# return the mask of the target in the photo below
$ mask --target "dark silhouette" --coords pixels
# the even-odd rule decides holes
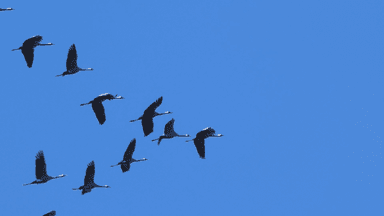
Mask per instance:
[[[157,139],[151,140],[153,141],[158,140],[158,145],[159,145],[162,139],[170,139],[174,137],[190,137],[190,135],[186,134],[185,135],[181,135],[177,134],[174,130],[174,124],[175,120],[172,118],[165,126],[164,130],[164,134]]]
[[[163,98],[162,96],[159,98],[154,102],[145,110],[143,115],[137,119],[136,120],[132,120],[129,122],[133,122],[138,120],[142,120],[142,124],[144,135],[146,136],[153,132],[154,123],[153,122],[153,118],[157,116],[167,114],[171,114],[172,112],[167,111],[164,113],[157,113],[155,110],[161,105]]]
[[[56,215],[56,211],[53,210],[53,211],[47,213],[42,216],[55,216]]]
[[[0,8],[0,11],[10,11],[15,9],[12,8],[6,8],[4,9]]]
[[[53,179],[65,177],[66,175],[63,174],[55,177],[49,176],[47,175],[46,166],[44,155],[43,151],[39,151],[36,156],[35,165],[36,163],[35,170],[36,180],[31,183],[27,184],[23,184],[23,186],[29,185],[32,184],[40,184],[48,182],[48,181]]]
[[[121,165],[121,169],[123,173],[130,170],[130,164],[134,162],[145,161],[148,159],[144,158],[137,160],[132,158],[132,155],[135,150],[136,142],[136,138],[132,139],[124,154],[123,159],[122,161],[115,165],[110,166],[112,167],[116,166]]]
[[[106,94],[102,94],[95,98],[91,101],[87,103],[82,104],[79,106],[89,105],[87,104],[92,104],[92,108],[98,120],[100,125],[101,125],[106,121],[105,110],[103,105],[102,102],[108,99],[108,100],[119,99],[125,99],[121,96],[114,95],[116,96],[114,96],[108,93],[104,93]]]
[[[200,157],[200,158],[205,159],[205,143],[204,139],[208,138],[209,137],[220,137],[224,135],[220,134],[215,135],[215,131],[213,128],[209,127],[208,127],[197,133],[195,138],[193,139],[194,143],[195,146]],[[188,142],[193,140],[189,140],[185,142]]]
[[[43,38],[39,34],[28,39],[24,42],[22,46],[17,49],[13,49],[12,51],[18,50],[21,49],[22,53],[23,54],[26,61],[28,67],[31,68],[33,63],[34,57],[34,48],[38,46],[46,46],[55,45],[51,43],[45,44],[40,44]]]
[[[74,74],[80,71],[90,71],[94,70],[91,68],[83,69],[78,67],[77,64],[77,57],[78,59],[76,48],[74,43],[73,45],[71,45],[70,49],[69,49],[66,63],[66,67],[67,71],[63,72],[63,74],[55,76],[57,77],[61,76],[70,75]]]
[[[73,188],[73,190],[82,190],[82,195],[84,195],[86,193],[91,192],[92,189],[96,187],[100,187],[109,188],[111,187],[107,185],[101,186],[94,183],[95,167],[94,160],[87,165],[87,167],[86,174],[84,180],[84,185],[79,187],[80,188]]]

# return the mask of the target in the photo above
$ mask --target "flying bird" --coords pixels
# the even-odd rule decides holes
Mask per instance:
[[[73,45],[71,45],[70,49],[69,49],[66,63],[66,67],[67,71],[66,71],[61,74],[56,76],[57,77],[61,76],[70,75],[74,74],[80,71],[90,71],[94,70],[91,68],[83,69],[78,67],[77,62],[77,57],[78,59],[76,48],[74,43]]]
[[[158,145],[159,145],[162,139],[170,139],[174,137],[190,137],[190,135],[186,134],[185,135],[181,135],[177,134],[174,130],[174,124],[175,120],[172,118],[165,126],[164,130],[164,134],[157,139],[151,140],[154,141],[158,140]]]
[[[54,177],[50,176],[47,175],[45,159],[43,151],[39,151],[36,156],[35,165],[36,163],[35,170],[36,180],[28,184],[23,184],[23,186],[34,184],[40,184],[48,182],[48,181],[53,179],[65,177],[67,175],[62,174],[58,176]]]
[[[10,11],[15,9],[12,8],[6,8],[4,9],[0,8],[0,11]]]
[[[73,188],[73,190],[82,190],[82,195],[84,195],[86,193],[91,192],[92,189],[98,187],[109,188],[111,187],[107,185],[101,186],[94,183],[95,167],[94,161],[92,161],[87,165],[86,174],[84,180],[84,185],[79,187],[80,188]]]
[[[43,40],[42,36],[38,35],[36,35],[24,41],[23,45],[17,49],[13,49],[12,51],[19,50],[21,49],[22,54],[23,54],[26,61],[28,67],[31,68],[33,63],[34,57],[34,48],[38,46],[48,46],[55,45],[51,43],[45,44],[43,44],[39,43]]]
[[[55,216],[56,215],[56,211],[53,210],[53,211],[47,213],[42,216]]]
[[[163,113],[157,113],[155,110],[161,105],[163,98],[162,96],[159,98],[154,102],[145,110],[143,115],[137,119],[136,120],[132,120],[129,122],[133,122],[138,120],[142,120],[142,124],[144,135],[145,136],[146,136],[153,132],[154,122],[153,124],[153,119],[154,117],[166,114],[171,114],[172,112],[167,111]]]
[[[122,161],[115,165],[110,166],[112,167],[116,166],[121,165],[121,169],[123,173],[129,171],[130,167],[130,164],[134,162],[146,161],[148,159],[144,158],[137,160],[132,158],[132,155],[135,150],[136,142],[136,138],[132,139],[124,154],[123,159]]]
[[[224,135],[220,134],[215,135],[215,131],[213,128],[209,127],[208,127],[197,133],[195,138],[193,139],[194,143],[195,146],[200,157],[200,158],[205,159],[205,143],[204,139],[208,138],[209,137],[220,137]],[[189,140],[185,142],[188,142],[193,140]]]
[[[114,95],[116,96],[114,96],[108,93],[106,93],[98,96],[91,101],[87,103],[82,104],[79,106],[89,105],[87,104],[92,104],[92,108],[98,120],[100,125],[104,124],[105,120],[106,122],[105,110],[103,105],[102,102],[106,100],[121,99],[125,99],[121,96]]]

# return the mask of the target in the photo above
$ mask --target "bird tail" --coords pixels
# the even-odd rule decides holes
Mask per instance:
[[[84,103],[82,104],[79,105],[82,106],[90,104],[91,103]]]

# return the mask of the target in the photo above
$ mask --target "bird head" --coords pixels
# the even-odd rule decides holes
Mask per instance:
[[[5,8],[8,10],[15,10],[12,8]]]
[[[221,134],[217,134],[218,137],[224,136]]]
[[[125,99],[121,96],[118,96],[116,93],[115,98],[116,99]]]
[[[143,160],[149,160],[147,158],[143,158]]]
[[[65,174],[62,174],[58,176],[62,177],[65,177],[67,175]]]
[[[165,114],[171,114],[173,112],[167,111],[166,110]]]
[[[107,188],[112,188],[110,186],[106,185],[104,186]]]
[[[190,135],[188,134],[185,135],[186,137],[190,137]]]

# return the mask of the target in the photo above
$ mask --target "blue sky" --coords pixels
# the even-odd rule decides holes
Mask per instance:
[[[383,13],[384,5],[382,1],[118,1],[80,1],[69,0],[64,2],[3,0],[0,8],[13,7],[14,11],[0,12],[2,31],[0,90],[3,94],[0,141],[3,147],[0,156],[2,179],[0,186],[1,215],[41,215],[55,209],[58,215],[315,215],[382,215],[383,168],[382,143],[384,136],[384,95],[382,91],[384,46]],[[206,127],[212,127],[225,137],[206,139],[206,160],[200,159],[193,144],[185,142],[186,138],[164,139],[159,147],[152,140],[163,134],[164,124],[175,118],[175,131],[181,134],[195,134]],[[171,111],[171,114],[154,118],[154,133],[144,137],[140,122],[128,122],[139,117],[148,106],[162,95],[164,99],[157,112]],[[44,151],[49,175],[68,174],[65,178],[54,180],[42,185],[21,186],[35,179],[35,155],[40,150]],[[100,126],[90,106],[79,106],[106,92],[121,95],[127,99],[104,102],[107,121]],[[20,51],[12,51],[33,35],[42,35],[44,43],[52,42],[54,46],[36,47],[33,68],[28,68]],[[71,189],[82,185],[87,165],[93,159],[96,167],[95,182],[101,185],[110,185],[110,189],[96,189],[85,195]],[[132,164],[130,171],[123,174],[119,168],[110,166],[120,161],[129,143],[134,138],[138,139],[133,157],[137,159],[145,157],[148,161]],[[64,72],[68,49],[72,44],[76,44],[79,67],[95,69],[64,77],[54,77]]]

